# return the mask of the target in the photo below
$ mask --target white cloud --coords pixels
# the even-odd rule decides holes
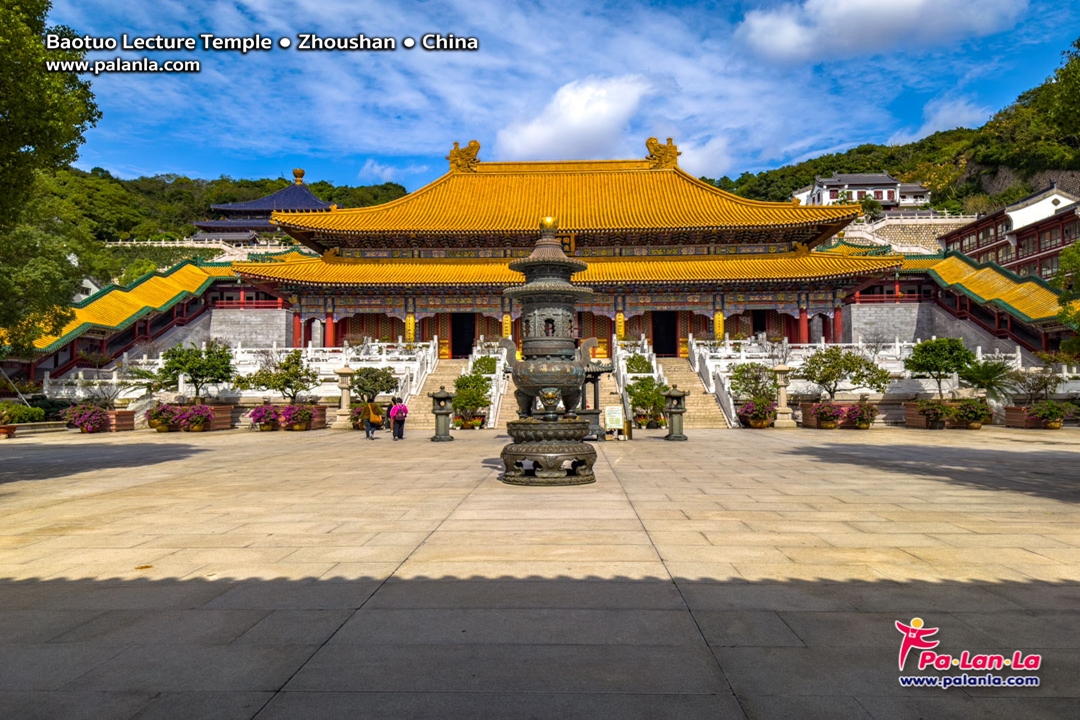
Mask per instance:
[[[862,55],[875,55],[898,49],[929,47],[967,37],[989,35],[1013,26],[1029,4],[1026,0],[871,0],[806,0],[800,4],[788,3],[769,10],[750,10],[735,35],[762,57],[780,62],[797,62],[827,60]]]
[[[967,98],[948,99],[938,98],[927,103],[923,110],[924,123],[916,131],[900,131],[890,136],[889,144],[902,144],[915,141],[935,132],[963,127],[978,127],[987,121],[992,112],[989,108],[977,105]]]
[[[612,78],[590,77],[565,84],[556,91],[551,101],[533,119],[513,124],[497,132],[495,156],[505,159],[586,159],[611,157],[623,149],[625,134],[642,101],[653,90],[650,82],[643,75],[626,75]]]
[[[412,176],[424,173],[429,170],[429,165],[412,165],[400,166],[382,163],[372,158],[368,158],[357,175],[358,179],[368,182],[377,182],[381,183],[398,181],[404,177]]]

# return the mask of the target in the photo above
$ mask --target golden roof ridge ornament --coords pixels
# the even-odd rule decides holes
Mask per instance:
[[[477,140],[471,140],[465,148],[460,148],[459,142],[455,141],[449,155],[445,158],[450,162],[450,172],[475,172],[477,164],[480,162],[477,156],[481,146]]]
[[[677,167],[677,158],[681,153],[673,142],[673,138],[668,137],[666,145],[660,144],[657,138],[651,137],[646,140],[646,144],[649,154],[646,159],[650,161],[652,169],[665,169]]]
[[[304,169],[297,168],[293,170],[293,175],[295,180],[295,184],[300,185],[305,184],[303,180],[305,173]]]

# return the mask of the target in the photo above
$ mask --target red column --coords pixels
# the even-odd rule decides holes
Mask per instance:
[[[1050,338],[1046,332],[1041,333],[1042,352],[1050,352],[1050,347],[1049,342]]]
[[[303,335],[302,346],[305,347],[311,342],[312,336],[312,326],[314,321],[307,321],[302,323],[303,325]]]
[[[292,321],[293,335],[293,347],[296,348],[303,347],[304,343],[304,327],[299,313],[294,313]]]
[[[239,295],[239,304],[241,309],[245,308],[246,300],[246,291],[242,286]]]
[[[803,307],[799,309],[798,332],[799,340],[797,341],[801,344],[805,344],[809,343],[809,321],[807,308]]]
[[[333,347],[336,345],[335,334],[335,322],[332,313],[327,312],[325,318],[324,341],[323,343],[324,347]]]
[[[898,278],[894,283],[894,288],[895,302],[900,303],[901,292]]]
[[[337,322],[336,334],[335,336],[342,345],[344,340],[348,333],[348,318],[344,318]]]
[[[838,343],[843,343],[843,306],[838,306],[834,309],[833,324],[833,342]]]
[[[827,316],[822,315],[822,337],[826,343],[830,343],[834,342],[832,335],[832,327],[828,320]]]

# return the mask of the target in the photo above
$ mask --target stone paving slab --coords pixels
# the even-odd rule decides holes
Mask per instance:
[[[752,432],[694,430],[688,443],[664,443],[658,433],[640,432],[634,442],[598,444],[597,484],[574,488],[519,488],[498,483],[496,458],[507,437],[485,432],[459,434],[456,443],[360,443],[353,432],[257,433],[235,431],[196,436],[136,432],[103,436],[58,433],[10,440],[0,450],[0,718],[304,718],[364,717],[751,718],[1074,717],[1080,683],[1080,431],[1040,432],[985,428],[977,434],[905,430]],[[1038,653],[1045,657],[1039,688],[902,688],[897,681],[898,621],[918,617],[938,629],[942,652]]]

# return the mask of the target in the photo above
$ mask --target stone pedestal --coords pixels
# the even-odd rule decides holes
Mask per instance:
[[[787,389],[789,384],[788,375],[791,370],[788,366],[781,364],[772,369],[776,373],[778,388],[778,398],[776,412],[776,419],[774,423],[774,428],[796,428],[797,424],[792,417],[792,410],[788,405]]]
[[[501,454],[506,470],[501,480],[507,484],[525,485],[576,485],[596,482],[593,468],[596,458],[596,449],[582,441],[589,430],[589,421],[579,418],[564,418],[552,422],[534,418],[507,422],[507,430],[516,441],[505,446]]]
[[[351,399],[350,395],[351,379],[356,372],[347,364],[342,367],[334,371],[339,377],[338,386],[341,391],[340,403],[334,419],[330,426],[331,429],[348,430],[352,430],[351,413]]]

